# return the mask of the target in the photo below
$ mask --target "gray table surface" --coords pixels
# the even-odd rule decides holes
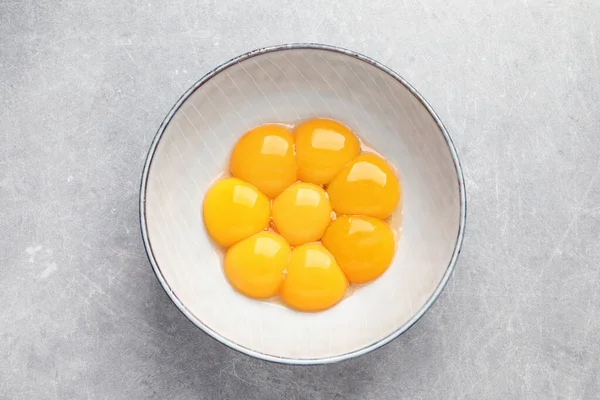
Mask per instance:
[[[221,399],[600,399],[600,2],[596,0],[419,1],[292,1],[164,1],[0,0],[0,399]],[[137,203],[140,176],[147,149],[162,118],[183,91],[213,67],[247,50],[271,44],[301,41],[329,43],[362,52],[392,67],[416,87],[433,105],[450,131],[463,162],[469,202],[466,241],[453,277],[440,299],[413,329],[382,349],[353,360],[329,366],[297,367],[262,362],[230,350],[201,332],[180,313],[160,287],[148,263],[140,238]]]

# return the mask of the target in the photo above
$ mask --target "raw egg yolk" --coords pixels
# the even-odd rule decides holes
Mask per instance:
[[[253,186],[239,179],[229,178],[217,182],[206,193],[203,206],[203,214],[205,225],[209,234],[219,245],[228,247],[266,228],[270,221],[270,204],[268,198]]]
[[[320,185],[328,184],[340,171],[344,166],[358,155],[360,151],[360,143],[350,129],[338,122],[327,119],[314,119],[303,123],[296,128],[294,133],[298,166],[298,176],[300,180]]]
[[[340,214],[353,214],[366,215],[382,219],[388,217],[395,209],[400,199],[401,193],[400,184],[393,171],[386,161],[376,155],[365,153],[357,157],[345,167],[333,180],[329,185],[327,190],[334,210]]]
[[[281,288],[280,294],[284,302],[292,308],[302,311],[318,311],[326,309],[338,303],[343,297],[348,285],[347,279],[331,254],[321,244],[306,244],[293,249],[287,269],[287,275]]]
[[[319,186],[309,183],[298,182],[288,188],[273,200],[272,211],[273,222],[278,232],[287,240],[290,245],[295,246],[310,242],[318,241],[325,231],[331,220],[331,216],[332,208],[326,192]]]
[[[322,243],[333,255],[349,281],[356,283],[363,283],[375,279],[385,271],[393,260],[395,247],[395,240],[393,232],[387,224],[379,219],[365,216],[341,216],[330,224],[322,239]]]
[[[233,176],[248,182],[255,186],[270,198],[273,198],[297,180],[297,168],[292,135],[288,129],[279,125],[263,125],[249,131],[238,141],[233,150],[230,163],[230,169]]]
[[[224,267],[226,276],[234,288],[243,294],[250,297],[260,299],[271,297],[278,293],[284,277],[284,271],[288,263],[291,251],[289,244],[279,235],[272,232],[260,232],[237,243],[228,249],[225,258]]]

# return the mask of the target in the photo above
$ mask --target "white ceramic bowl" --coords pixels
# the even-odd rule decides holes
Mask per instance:
[[[170,297],[184,314],[202,330],[228,346],[255,357],[284,363],[309,364],[333,362],[363,354],[392,340],[416,322],[437,298],[452,272],[462,240],[466,211],[464,183],[456,152],[444,127],[427,102],[403,79],[385,66],[354,52],[323,45],[297,44],[270,47],[245,54],[222,65],[201,79],[180,98],[161,125],[148,153],[141,186],[141,225],[145,246],[156,275]],[[204,228],[201,212],[204,194],[219,173],[226,168],[230,152],[238,138],[251,128],[266,122],[294,122],[311,117],[329,117],[347,124],[398,168],[403,186],[403,217],[402,230],[393,264],[380,278],[363,287],[331,309],[318,313],[297,312],[275,303],[252,300],[234,291],[222,273],[220,254],[215,251]]]

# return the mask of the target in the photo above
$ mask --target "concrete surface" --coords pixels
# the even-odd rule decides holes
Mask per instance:
[[[1,1],[0,9],[0,399],[401,399],[599,399],[600,385],[600,2],[593,0],[421,1],[224,1]],[[405,77],[431,102],[452,134],[465,168],[469,202],[467,236],[457,269],[442,297],[412,330],[379,351],[348,362],[322,367],[289,367],[258,361],[223,347],[190,324],[162,291],[147,261],[139,234],[137,204],[139,180],[147,148],[162,118],[182,92],[212,67],[246,50],[272,44],[299,41],[322,42],[354,49],[385,63]]]

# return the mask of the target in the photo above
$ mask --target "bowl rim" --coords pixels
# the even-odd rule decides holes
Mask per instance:
[[[263,360],[285,364],[302,365],[329,364],[353,358],[370,352],[387,344],[411,328],[430,308],[440,295],[447,283],[455,267],[463,242],[467,211],[466,194],[463,172],[456,149],[448,132],[437,114],[426,100],[414,87],[398,74],[383,64],[357,52],[336,46],[314,43],[292,43],[263,47],[240,55],[220,65],[205,75],[196,82],[181,96],[170,110],[160,125],[150,146],[144,165],[141,180],[139,205],[141,232],[146,253],[155,274],[162,287],[179,310],[195,325],[211,337],[231,348],[247,355]],[[444,138],[452,157],[456,172],[460,199],[460,208],[459,227],[452,255],[445,272],[437,287],[427,301],[407,322],[390,334],[377,341],[357,350],[334,356],[307,359],[282,357],[262,353],[240,345],[223,336],[206,325],[192,314],[178,298],[166,281],[154,256],[149,237],[145,212],[146,192],[149,173],[156,149],[167,127],[175,114],[193,93],[211,79],[223,71],[236,64],[259,55],[275,52],[293,50],[304,50],[306,49],[327,51],[352,57],[375,67],[389,75],[409,90],[422,104],[434,119]]]

